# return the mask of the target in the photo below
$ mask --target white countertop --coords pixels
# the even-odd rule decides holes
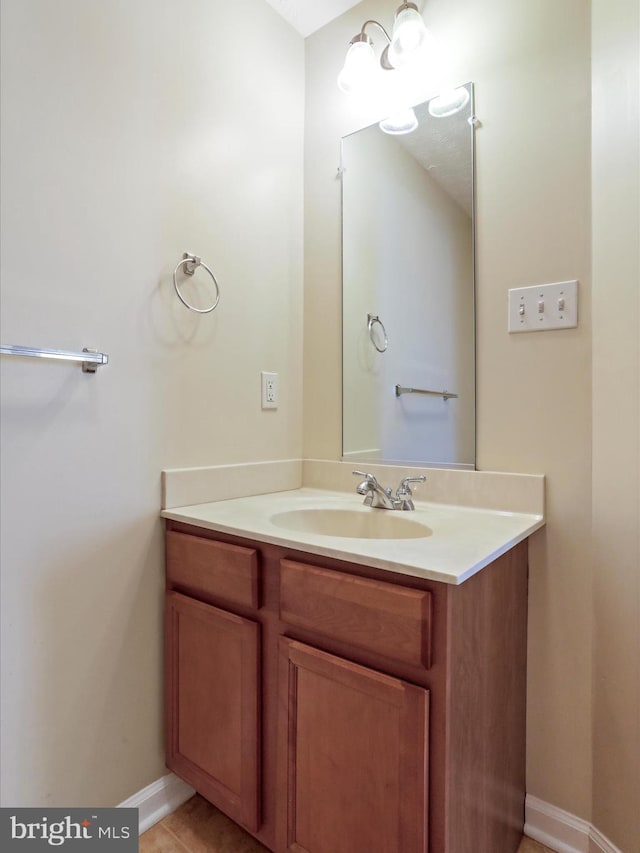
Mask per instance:
[[[416,501],[414,512],[397,512],[366,507],[357,494],[311,488],[292,490],[172,508],[163,510],[162,517],[225,533],[332,558],[446,583],[460,584],[544,525],[543,515],[510,512]],[[396,539],[338,537],[286,529],[273,523],[270,518],[279,513],[308,508],[356,511],[366,513],[390,513],[426,525],[432,533],[424,538]]]

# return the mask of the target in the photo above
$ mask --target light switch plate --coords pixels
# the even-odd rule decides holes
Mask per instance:
[[[578,327],[578,282],[574,280],[526,287],[510,289],[508,293],[508,329],[509,333],[527,332]]]

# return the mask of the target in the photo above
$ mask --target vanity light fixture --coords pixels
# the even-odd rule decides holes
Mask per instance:
[[[379,69],[392,70],[406,65],[417,53],[426,41],[428,33],[421,15],[415,3],[405,2],[397,9],[391,38],[383,25],[373,19],[365,21],[360,32],[351,39],[343,67],[338,77],[338,86],[344,93],[360,92],[371,86]],[[380,29],[387,42],[378,62],[373,49],[373,41],[365,30],[370,25],[374,25]]]

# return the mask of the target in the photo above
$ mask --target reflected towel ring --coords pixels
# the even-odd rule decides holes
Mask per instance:
[[[388,340],[386,330],[382,322],[377,315],[367,314],[368,324],[368,328],[370,339],[373,345],[378,352],[383,353],[388,349]],[[381,348],[376,341],[373,331],[374,324],[378,324],[381,328],[384,338],[384,344]]]
[[[174,288],[178,297],[185,307],[197,313],[203,314],[212,312],[218,305],[220,297],[220,290],[215,276],[211,269],[204,263],[200,257],[189,253],[184,253],[183,258],[177,265],[173,273],[173,280]],[[215,289],[215,301],[209,308],[198,308],[190,304],[184,297],[180,291],[177,281],[177,273],[182,266],[186,275],[193,276],[198,267],[204,268],[211,278]]]

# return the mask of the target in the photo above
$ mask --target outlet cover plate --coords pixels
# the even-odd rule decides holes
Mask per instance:
[[[271,372],[261,371],[261,405],[262,409],[276,409],[278,406],[278,374]]]
[[[508,293],[508,333],[540,331],[578,327],[578,282],[574,280],[562,282],[510,289]]]

